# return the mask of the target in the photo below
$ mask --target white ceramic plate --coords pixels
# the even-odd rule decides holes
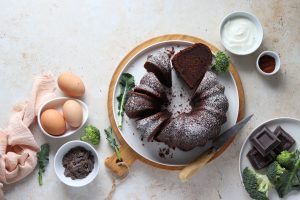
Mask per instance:
[[[176,148],[176,150],[170,149],[170,154],[162,158],[158,153],[164,148],[168,149],[167,145],[155,141],[153,142],[141,141],[139,132],[136,128],[135,120],[130,119],[125,115],[122,129],[120,131],[124,139],[131,148],[143,157],[156,163],[169,166],[184,166],[197,158],[205,149],[205,147],[199,147],[187,152],[182,151]],[[169,48],[174,47],[175,52],[192,45],[192,43],[184,41],[168,41],[164,42],[161,42],[144,49],[131,59],[124,68],[123,72],[129,73],[134,76],[136,85],[139,84],[140,80],[147,72],[144,68],[144,64],[148,55],[162,48]],[[236,123],[239,109],[239,99],[238,92],[235,81],[232,75],[229,72],[222,75],[218,76],[219,80],[225,87],[225,93],[229,101],[229,109],[227,113],[227,121],[222,128],[223,131]],[[186,85],[177,76],[174,70],[172,70],[172,92],[179,98],[175,98],[175,101],[172,100],[171,108],[177,106],[176,110],[181,110],[187,104],[187,100],[178,97],[182,93],[184,97],[189,91]],[[120,89],[117,82],[114,93],[113,101],[113,109],[115,121],[117,122],[117,109],[118,103],[116,98],[120,92]],[[183,107],[179,108],[179,104],[183,104]]]
[[[294,148],[297,148],[298,144],[300,140],[300,121],[297,119],[285,117],[281,118],[278,118],[267,121],[260,125],[252,131],[252,133],[248,136],[243,145],[240,152],[239,163],[239,170],[241,179],[242,181],[242,170],[246,167],[252,167],[246,155],[252,147],[251,142],[250,144],[249,138],[258,130],[263,126],[267,126],[272,131],[274,131],[276,127],[280,125],[280,126],[294,138],[296,142],[296,144]],[[284,198],[282,199],[295,200],[299,200],[300,198],[300,192],[298,191],[292,191]],[[269,195],[270,199],[275,200],[280,199],[275,189],[271,189],[273,190],[270,190]]]

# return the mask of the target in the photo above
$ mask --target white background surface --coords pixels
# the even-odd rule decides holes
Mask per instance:
[[[256,114],[231,147],[220,157],[211,163],[187,183],[180,183],[177,178],[177,173],[153,168],[140,162],[135,163],[127,180],[117,188],[114,199],[235,199],[249,199],[241,185],[238,172],[238,154],[243,141],[253,128],[262,122],[271,118],[283,116],[300,117],[299,68],[300,42],[300,0],[283,1],[259,0],[224,1],[211,0],[207,1],[151,0],[146,1],[88,0],[84,1],[74,0],[12,1],[0,0],[0,127],[5,127],[12,105],[25,99],[30,94],[33,76],[49,71],[56,76],[63,71],[70,70],[79,75],[85,82],[87,89],[85,101],[89,105],[90,115],[90,122],[96,125],[102,130],[109,125],[106,107],[108,84],[115,68],[121,59],[136,45],[154,36],[171,33],[181,33],[201,37],[220,47],[218,26],[224,16],[233,11],[240,10],[249,11],[259,18],[263,26],[265,36],[261,48],[252,55],[243,57],[231,56],[232,60],[239,72],[244,85],[246,100],[246,115],[252,113]],[[77,189],[67,187],[56,178],[53,168],[53,154],[64,141],[52,141],[50,162],[44,177],[44,185],[39,188],[37,180],[37,170],[20,182],[6,187],[6,196],[8,200],[69,199],[104,199],[110,190],[111,184],[110,174],[102,165],[97,179],[89,186]],[[263,50],[275,50],[281,55],[282,69],[276,76],[269,78],[261,76],[255,69],[255,57]],[[102,163],[112,153],[102,133],[102,141],[97,149]],[[35,129],[35,136],[40,144],[46,139],[39,130]],[[78,134],[66,140],[78,138]]]

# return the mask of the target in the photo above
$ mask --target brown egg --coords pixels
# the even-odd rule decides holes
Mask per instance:
[[[65,121],[63,117],[57,110],[53,109],[48,109],[43,112],[41,116],[41,124],[44,130],[48,133],[54,136],[58,136],[63,135],[66,129],[66,125]]]
[[[68,124],[72,127],[76,128],[80,126],[82,124],[83,118],[83,110],[81,106],[77,101],[73,100],[67,100],[63,105],[63,114],[64,118]]]
[[[73,97],[81,97],[84,95],[85,91],[85,87],[83,81],[77,76],[69,72],[64,72],[66,73],[62,73],[58,78],[58,85],[61,90],[67,95]]]

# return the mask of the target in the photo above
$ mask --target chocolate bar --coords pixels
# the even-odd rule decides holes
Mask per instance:
[[[254,169],[258,170],[262,169],[266,167],[271,163],[274,161],[276,156],[274,152],[272,153],[271,153],[265,157],[260,154],[255,148],[252,148],[247,154],[247,156]]]
[[[279,145],[274,149],[275,153],[279,154],[281,151],[288,150],[295,144],[295,141],[284,129],[283,130],[281,126],[277,126],[277,127],[274,132],[274,135],[281,141]]]
[[[269,155],[271,151],[272,151],[279,145],[281,141],[277,138],[277,136],[270,131],[267,127],[263,127],[263,128],[252,136],[250,140],[252,144],[263,157],[265,157]]]

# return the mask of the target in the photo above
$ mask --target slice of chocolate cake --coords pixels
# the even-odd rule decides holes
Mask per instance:
[[[172,86],[171,70],[169,53],[166,49],[162,49],[148,56],[147,59],[146,63],[144,65],[145,69],[149,72],[153,72],[162,84],[163,83],[165,86],[170,87]]]
[[[129,91],[128,94],[128,99],[125,105],[125,111],[126,115],[130,118],[135,118],[146,117],[151,115],[159,111],[160,110],[160,106],[156,99],[153,98],[148,96],[147,95],[132,91]]]
[[[212,62],[212,53],[210,49],[206,45],[199,43],[197,43],[193,45],[192,46],[182,50],[174,56],[172,60],[172,64],[174,68],[177,73],[185,82],[191,89],[193,89],[197,87],[201,81],[204,75],[208,69]]]
[[[147,141],[152,141],[156,134],[160,131],[167,120],[171,117],[171,113],[167,111],[162,111],[143,119],[137,121],[137,129],[141,131],[142,137],[143,138],[147,139]]]
[[[134,88],[134,91],[145,94],[158,99],[162,101],[162,102],[166,102],[167,100],[167,96],[165,91],[165,87],[162,84],[152,72],[148,72],[150,73],[145,74],[141,80],[139,85]]]

